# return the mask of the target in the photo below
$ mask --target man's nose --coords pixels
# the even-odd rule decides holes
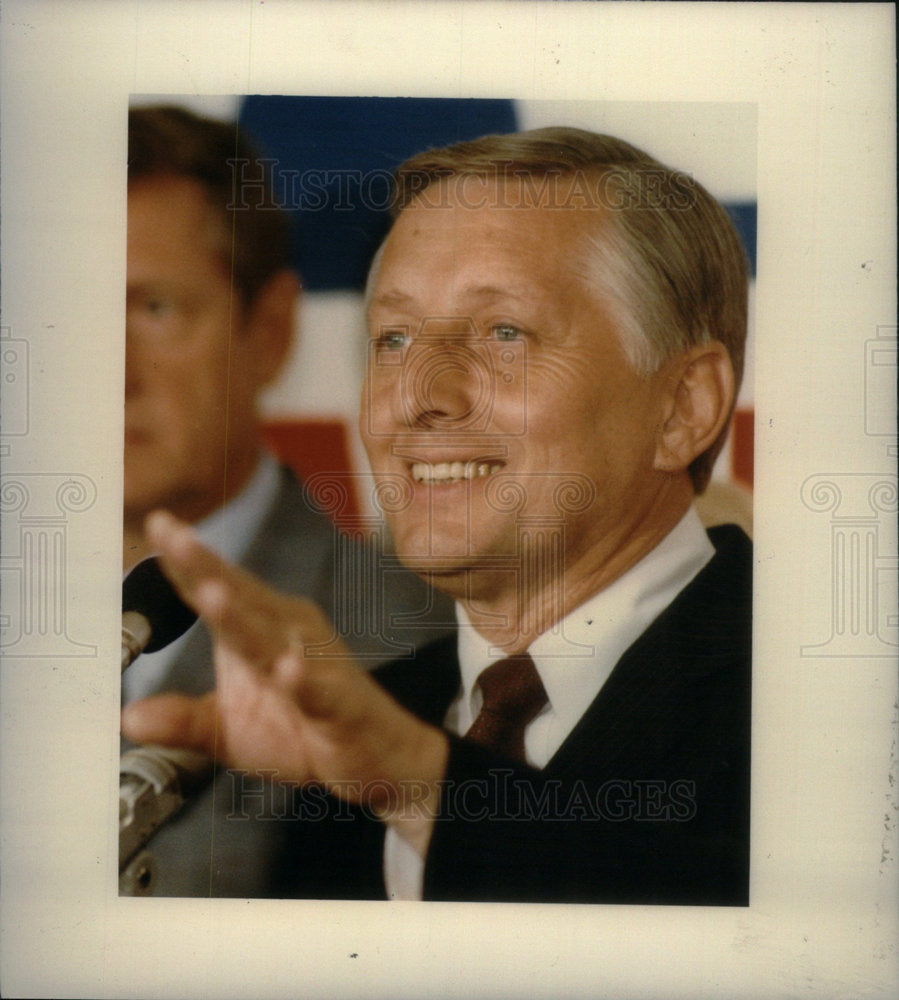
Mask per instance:
[[[407,426],[456,430],[476,430],[486,422],[493,397],[493,379],[489,357],[485,344],[479,342],[465,330],[423,332],[413,343],[404,366],[399,388],[400,403]]]

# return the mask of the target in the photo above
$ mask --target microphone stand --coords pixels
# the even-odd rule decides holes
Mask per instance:
[[[119,895],[144,896],[152,894],[155,888],[156,872],[154,858],[145,848],[154,833],[181,808],[187,798],[199,791],[211,778],[214,766],[208,758],[197,752],[180,748],[143,746],[127,751],[121,756],[120,773],[119,835]]]

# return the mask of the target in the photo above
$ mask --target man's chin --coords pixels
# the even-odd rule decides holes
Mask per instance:
[[[464,596],[470,589],[475,579],[484,576],[491,577],[497,572],[496,559],[483,560],[469,551],[449,550],[436,550],[424,551],[415,548],[407,549],[397,546],[396,553],[399,560],[405,567],[428,582],[437,589],[456,597]]]
[[[133,482],[130,489],[126,478],[126,486],[123,501],[123,515],[126,523],[141,524],[149,514],[156,510],[164,509],[185,520],[193,522],[199,519],[195,511],[196,501],[191,495],[177,490],[159,490],[159,483],[145,484]]]
[[[168,505],[163,501],[145,501],[141,499],[126,503],[123,509],[123,522],[126,527],[132,530],[142,531],[144,523],[148,515],[155,510],[162,509],[168,509],[172,505]]]

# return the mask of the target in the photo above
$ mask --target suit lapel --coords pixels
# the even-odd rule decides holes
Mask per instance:
[[[751,639],[751,619],[746,617],[751,601],[749,542],[741,534],[731,535],[713,530],[710,534],[719,547],[712,561],[623,655],[591,705],[548,764],[545,773],[603,773],[625,759],[629,767],[644,761],[658,761],[665,751],[693,729],[701,709],[697,701],[698,682],[744,658]]]
[[[401,704],[425,721],[437,726],[442,726],[447,711],[461,684],[457,652],[457,638],[454,633],[423,647],[414,658],[397,660],[375,671],[374,676]]]
[[[605,772],[623,758],[631,762],[656,755],[660,749],[660,740],[672,741],[688,723],[691,713],[685,703],[686,683],[682,663],[664,639],[664,629],[652,629],[663,637],[662,648],[653,641],[649,632],[624,654],[598,695],[546,767],[546,774]]]

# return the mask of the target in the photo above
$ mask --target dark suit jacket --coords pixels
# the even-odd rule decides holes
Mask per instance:
[[[509,762],[461,738],[451,737],[451,753],[441,807],[426,863],[424,897],[433,900],[544,901],[744,905],[748,904],[751,617],[751,544],[739,528],[728,526],[709,531],[717,554],[624,655],[573,731],[542,772]],[[299,796],[294,814],[308,821],[296,824],[297,842],[289,871],[283,873],[285,894],[345,898],[384,898],[381,864],[383,829],[365,815],[314,791]],[[415,661],[395,662],[376,672],[384,686],[421,717],[439,726],[461,683],[453,638],[425,648]]]
[[[301,595],[317,602],[327,613],[362,663],[371,666],[408,655],[418,646],[450,631],[454,618],[451,601],[430,591],[416,576],[400,568],[378,539],[370,545],[337,532],[328,518],[312,506],[291,472],[282,468],[276,501],[255,536],[241,564],[284,593]],[[261,897],[273,895],[272,872],[290,829],[281,819],[286,815],[286,793],[256,775],[221,769],[206,791],[190,800],[178,815],[157,833],[148,846],[157,864],[156,895]],[[215,688],[210,635],[201,622],[194,627],[184,647],[159,685],[159,690],[199,695]]]

